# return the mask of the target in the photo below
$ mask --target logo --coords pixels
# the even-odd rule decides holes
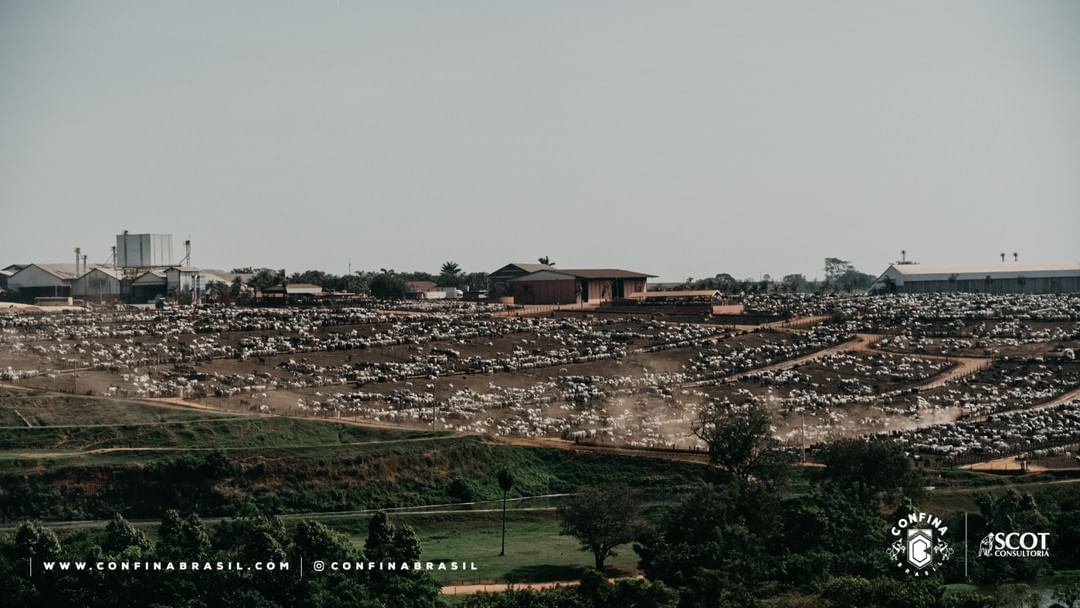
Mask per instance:
[[[980,543],[978,551],[978,557],[1032,557],[1045,558],[1049,557],[1048,538],[1050,533],[1044,532],[991,532],[984,537]]]
[[[930,575],[952,556],[953,550],[944,539],[948,529],[942,520],[926,512],[915,512],[901,518],[891,529],[892,543],[886,552],[891,560],[906,573],[917,577]]]

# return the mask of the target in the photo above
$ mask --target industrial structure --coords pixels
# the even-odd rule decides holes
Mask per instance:
[[[131,269],[167,268],[173,265],[173,243],[171,234],[132,234],[125,230],[122,234],[116,235],[115,264],[116,268]]]
[[[997,294],[1016,293],[1044,294],[1080,292],[1080,263],[1073,262],[1059,263],[1023,263],[1016,261],[1006,262],[1002,253],[1002,262],[960,265],[956,264],[924,264],[908,262],[898,262],[889,266],[872,284],[871,291],[883,293],[916,293],[949,292],[987,293]]]
[[[161,298],[175,298],[189,293],[196,301],[203,296],[208,285],[216,282],[229,283],[233,278],[231,273],[191,267],[191,241],[184,241],[185,255],[178,263],[174,263],[172,234],[136,234],[125,231],[118,234],[109,259],[103,264],[89,264],[87,255],[78,247],[74,248],[75,264],[38,263],[9,265],[3,269],[3,288],[12,296],[26,302],[33,302],[45,298],[76,298],[98,303],[113,302],[146,303]]]

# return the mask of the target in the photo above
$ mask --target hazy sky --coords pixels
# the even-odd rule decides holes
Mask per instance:
[[[564,267],[611,266],[651,272],[666,281],[728,272],[739,277],[798,272],[819,276],[824,256],[845,256],[865,271],[877,273],[903,249],[924,262],[995,260],[999,252],[1019,252],[1022,260],[1080,260],[1080,1],[776,2],[492,1],[124,2],[0,1],[0,266],[23,261],[69,261],[74,245],[103,263],[118,231],[173,233],[177,246],[190,235],[194,264],[209,267],[251,265],[344,272],[347,267],[435,270],[444,259],[477,271],[547,255]]]

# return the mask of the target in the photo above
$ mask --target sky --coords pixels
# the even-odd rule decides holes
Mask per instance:
[[[1015,250],[1023,261],[1080,261],[1080,1],[681,1],[384,1],[0,1],[0,267],[19,262],[68,262],[79,245],[94,264],[105,261],[119,231],[172,233],[177,246],[190,237],[193,265],[212,268],[255,266],[340,273],[360,269],[435,270],[448,259],[473,272],[547,256],[562,267],[616,267],[652,273],[665,282],[728,273],[740,278],[797,273],[820,277],[825,256],[843,257],[873,275],[901,256],[934,263],[994,261]]]

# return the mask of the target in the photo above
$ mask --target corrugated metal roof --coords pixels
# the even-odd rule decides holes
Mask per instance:
[[[107,275],[118,280],[122,279],[124,276],[123,272],[107,267],[91,267],[90,269],[78,277],[81,278],[91,273],[96,271]]]
[[[63,280],[72,280],[77,278],[76,271],[76,265],[67,263],[33,263],[23,268],[23,270],[31,266],[35,266]],[[89,264],[88,269],[108,268],[99,265]]]
[[[647,278],[657,276],[648,274],[620,269],[569,269],[562,268],[558,269],[551,269],[564,274],[570,274],[579,278],[594,279],[621,278]]]
[[[996,263],[970,264],[897,264],[891,265],[895,270],[906,277],[921,275],[959,274],[968,273],[980,273],[984,274],[1006,272],[1012,273],[1029,272],[1080,271],[1080,262],[1049,263],[1043,262],[1000,262]]]
[[[673,298],[707,298],[718,297],[721,293],[717,290],[673,290],[671,291],[651,291],[634,293],[626,297],[633,299],[650,299]]]
[[[1023,276],[1027,278],[1055,278],[1080,276],[1080,263],[1073,262],[1053,263],[1034,263],[1001,262],[978,264],[893,264],[874,282],[878,286],[889,277],[898,282],[907,282],[957,280],[963,281],[984,280],[988,277],[992,280],[1005,279],[1014,279]]]
[[[533,272],[541,270],[550,269],[554,269],[553,266],[537,263],[511,263],[506,266],[513,266],[519,268],[528,272]]]
[[[596,280],[609,279],[642,278],[655,277],[652,275],[619,269],[577,269],[555,268],[544,266],[542,269],[513,279],[513,281],[526,281],[535,275],[548,274],[554,274],[561,275],[572,278]]]
[[[553,269],[545,269],[523,275],[510,280],[510,282],[546,281],[557,280],[567,280],[571,281],[576,278],[574,275]]]

